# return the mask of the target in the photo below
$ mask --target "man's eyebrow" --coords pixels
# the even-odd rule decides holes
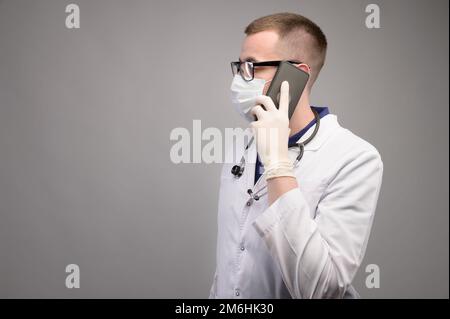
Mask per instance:
[[[257,62],[257,59],[253,57],[249,56],[251,57],[247,57],[244,61],[249,62]],[[239,60],[241,62],[243,62],[243,59],[242,61],[240,57]]]

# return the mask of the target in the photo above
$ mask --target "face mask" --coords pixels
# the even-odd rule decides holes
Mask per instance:
[[[255,121],[254,115],[251,113],[251,109],[255,106],[256,102],[255,101],[257,96],[262,95],[266,82],[265,80],[255,78],[248,82],[243,79],[238,73],[234,77],[230,88],[231,92],[231,101],[234,107],[239,114],[249,122]]]

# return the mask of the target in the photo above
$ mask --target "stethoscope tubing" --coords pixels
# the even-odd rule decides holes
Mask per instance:
[[[304,153],[304,146],[311,142],[317,134],[320,126],[320,117],[316,110],[312,109],[315,117],[316,122],[314,130],[312,134],[304,141],[295,145],[299,147],[299,152],[292,166],[296,167],[302,158]],[[245,148],[244,153],[241,158],[239,165],[234,165],[231,171],[232,175],[233,175],[237,178],[241,177],[245,169],[245,155],[254,140],[254,136],[252,136],[250,140],[247,144]],[[265,174],[263,173],[252,188],[247,190],[247,192],[251,197],[247,204],[247,205],[251,204],[251,200],[259,200],[263,196],[267,194],[267,192],[260,194],[260,193],[267,188],[267,185],[263,187],[256,192],[254,191]]]

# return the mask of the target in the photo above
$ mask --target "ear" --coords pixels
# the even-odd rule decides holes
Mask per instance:
[[[298,64],[297,67],[298,68],[302,70],[310,75],[311,73],[311,69],[309,65],[304,63],[300,63],[302,64]]]

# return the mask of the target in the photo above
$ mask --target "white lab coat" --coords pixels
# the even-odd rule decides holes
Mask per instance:
[[[217,263],[209,298],[355,298],[359,296],[351,284],[365,253],[382,181],[383,165],[381,158],[375,147],[339,125],[336,114],[327,114],[321,121],[318,134],[305,148],[305,153],[295,172],[299,187],[280,196],[269,208],[266,195],[249,206],[244,205],[249,198],[246,190],[254,186],[256,143],[252,143],[245,156],[246,162],[244,174],[238,180],[230,172],[234,163],[224,164],[221,176],[218,215]],[[293,161],[297,155],[298,148],[291,148],[288,153]],[[315,130],[313,125],[300,140],[305,140]],[[265,186],[266,182],[262,180],[259,187]]]

